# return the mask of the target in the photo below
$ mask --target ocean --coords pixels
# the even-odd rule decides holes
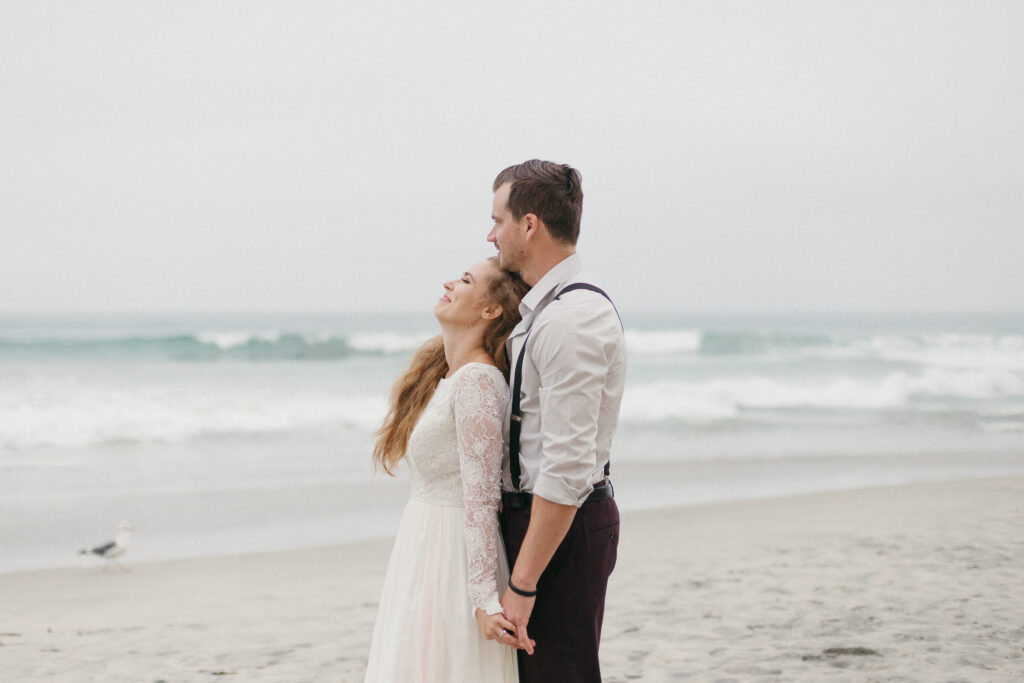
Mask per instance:
[[[91,564],[77,549],[110,539],[120,519],[130,520],[137,532],[126,562],[293,549],[385,536],[394,530],[407,490],[407,480],[374,473],[369,456],[391,386],[418,344],[438,330],[430,315],[366,314],[304,315],[0,315],[0,572]],[[611,468],[618,499],[624,510],[943,479],[1024,474],[1024,314],[632,314],[624,312],[630,366]]]

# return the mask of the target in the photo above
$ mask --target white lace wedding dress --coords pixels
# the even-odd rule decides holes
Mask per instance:
[[[518,680],[515,651],[506,646],[481,636],[473,611],[482,607],[489,615],[501,610],[497,589],[508,581],[508,565],[498,526],[503,423],[510,391],[499,369],[482,363],[469,363],[441,381],[410,437],[406,458],[411,470],[411,495],[400,522],[383,587],[366,674],[366,683],[513,683]]]

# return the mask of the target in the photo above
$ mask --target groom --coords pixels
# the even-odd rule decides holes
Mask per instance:
[[[561,683],[601,681],[598,654],[607,582],[616,560],[619,516],[609,476],[609,455],[625,381],[626,355],[621,324],[611,300],[584,275],[575,247],[579,235],[583,196],[579,171],[569,166],[534,159],[502,170],[493,183],[493,227],[486,238],[497,246],[501,267],[520,273],[531,289],[520,305],[522,320],[507,341],[512,369],[513,399],[508,438],[509,456],[503,467],[501,526],[513,573],[501,601],[505,616],[517,629],[503,633],[503,643],[519,647],[520,682],[557,681]]]

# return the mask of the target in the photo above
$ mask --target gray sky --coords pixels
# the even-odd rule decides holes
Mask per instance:
[[[574,164],[583,174],[586,199],[580,250],[587,268],[623,308],[699,310],[1024,309],[1024,2],[550,2],[476,2],[0,2],[0,310],[420,310],[434,305],[441,281],[494,251],[483,239],[490,226],[491,180],[502,167],[536,156]]]

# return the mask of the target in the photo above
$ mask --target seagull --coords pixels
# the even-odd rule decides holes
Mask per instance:
[[[116,558],[126,552],[130,546],[132,534],[134,528],[128,521],[122,521],[118,526],[118,530],[114,540],[91,548],[80,549],[79,554],[90,554],[102,557],[108,561],[104,567],[105,571],[111,563],[117,564],[123,571],[128,571],[116,562]]]

